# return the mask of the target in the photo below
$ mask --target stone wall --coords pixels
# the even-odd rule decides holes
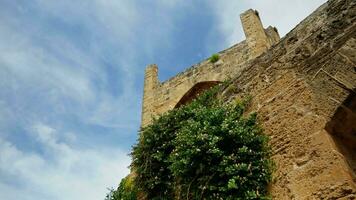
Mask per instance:
[[[247,95],[252,95],[252,104],[249,112],[257,112],[265,133],[271,136],[271,145],[273,149],[273,158],[276,163],[275,177],[270,191],[274,199],[344,199],[356,199],[356,100],[355,96],[356,80],[356,1],[348,0],[332,0],[325,4],[303,21],[276,45],[266,53],[257,58],[246,63],[244,69],[221,94],[228,101],[233,101]]]

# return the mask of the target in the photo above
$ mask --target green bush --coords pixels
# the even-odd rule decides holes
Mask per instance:
[[[138,191],[137,192],[137,187],[134,185],[132,175],[131,177],[130,175],[125,178],[122,179],[117,190],[112,189],[111,188],[109,192],[106,196],[105,200],[136,200]]]
[[[209,59],[211,63],[216,63],[220,58],[219,54],[213,54]]]
[[[215,88],[202,95],[190,104],[171,111],[154,120],[152,124],[141,130],[141,136],[138,144],[134,146],[132,154],[133,158],[132,166],[136,173],[135,184],[150,199],[242,199],[267,199],[266,186],[271,181],[272,171],[272,162],[270,158],[270,151],[267,145],[267,137],[262,134],[262,130],[256,122],[256,113],[248,116],[243,115],[247,104],[247,100],[233,105],[225,105],[215,99],[217,88]]]

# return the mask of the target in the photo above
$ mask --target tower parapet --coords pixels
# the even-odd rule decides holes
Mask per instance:
[[[279,42],[280,38],[278,31],[276,27],[269,26],[267,29],[265,29],[266,34],[269,40],[270,46],[277,44]]]
[[[265,30],[260,19],[258,11],[250,9],[240,15],[240,17],[245,35],[246,36],[246,40],[250,50],[250,58],[254,58],[260,55],[268,50],[271,46],[279,41],[279,35],[277,29],[274,28],[270,26]]]

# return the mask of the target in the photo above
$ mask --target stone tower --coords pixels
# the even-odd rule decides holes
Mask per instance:
[[[144,88],[142,111],[141,124],[149,124],[153,114],[154,116],[154,92],[155,88],[159,85],[158,74],[158,69],[157,65],[153,64],[147,67],[145,71]]]
[[[265,52],[273,45],[279,41],[280,37],[276,28],[270,26],[266,29],[264,29],[262,23],[260,19],[259,14],[256,10],[249,9],[240,15],[240,17],[245,35],[246,37],[246,41],[250,50],[250,54],[251,58],[254,58],[260,55]]]

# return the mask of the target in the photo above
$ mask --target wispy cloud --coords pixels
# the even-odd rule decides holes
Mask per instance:
[[[4,38],[0,45],[0,113],[0,188],[1,198],[10,200],[21,199],[28,200],[49,199],[102,199],[107,191],[107,187],[116,187],[121,178],[129,173],[128,167],[130,163],[129,150],[120,138],[130,134],[133,142],[138,128],[139,110],[139,98],[141,91],[136,88],[138,65],[130,60],[125,60],[125,49],[133,48],[129,42],[135,39],[133,34],[136,18],[130,1],[124,4],[113,1],[78,2],[66,1],[37,1],[30,4],[0,3],[1,20],[0,25],[0,37]],[[95,139],[109,134],[118,140],[115,146],[104,139]],[[97,127],[103,127],[107,133]],[[131,102],[129,98],[136,99]]]
[[[169,3],[165,1],[151,5],[152,10],[140,7],[141,3],[137,1],[104,1],[100,0],[84,1],[53,1],[37,0],[30,2],[16,0],[9,2],[0,1],[0,38],[3,38],[0,44],[0,197],[8,200],[20,199],[24,200],[53,199],[103,199],[109,187],[116,187],[121,178],[128,174],[130,161],[128,154],[130,147],[135,140],[139,126],[143,77],[143,70],[148,59],[153,57],[157,48],[169,48],[176,15],[171,14],[176,5],[173,1]]]
[[[60,142],[58,137],[60,133],[45,124],[37,123],[32,128],[31,133],[34,137],[44,148],[44,152],[50,156],[50,159],[35,153],[27,152],[19,150],[16,146],[6,140],[0,139],[0,174],[6,174],[9,180],[5,180],[0,181],[0,191],[2,191],[2,198],[9,199],[22,199],[26,200],[43,199],[102,199],[107,190],[106,187],[111,186],[118,185],[118,177],[122,177],[129,173],[127,167],[130,161],[124,152],[117,149],[95,149],[91,150],[76,148],[65,142]],[[14,185],[8,183],[14,179],[15,181]]]

